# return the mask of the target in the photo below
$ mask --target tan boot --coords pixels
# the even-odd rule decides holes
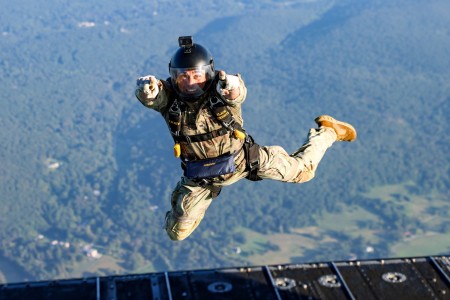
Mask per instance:
[[[336,141],[346,141],[351,142],[355,140],[357,136],[356,130],[355,130],[353,126],[347,123],[336,120],[330,116],[326,115],[321,115],[315,119],[315,122],[320,126],[328,127],[333,128],[337,135],[337,137]]]

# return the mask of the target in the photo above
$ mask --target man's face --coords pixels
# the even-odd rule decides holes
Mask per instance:
[[[207,80],[205,70],[199,69],[195,69],[191,70],[185,70],[177,75],[177,80],[176,78],[177,85],[180,91],[185,94],[189,95],[193,95],[197,94],[202,91],[204,87]]]

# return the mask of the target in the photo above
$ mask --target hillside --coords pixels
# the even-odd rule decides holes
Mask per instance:
[[[43,4],[22,0],[3,4],[0,44],[1,48],[0,148],[0,269],[5,281],[63,278],[89,275],[221,267],[259,263],[274,263],[406,255],[433,255],[450,251],[450,230],[448,197],[450,184],[448,123],[450,92],[450,4],[444,0],[349,1],[225,1],[220,4],[198,1],[188,4],[154,1],[144,5],[138,1],[96,2],[81,1],[62,4],[56,0]],[[307,184],[291,185],[267,181],[254,183],[243,181],[226,189],[211,207],[198,230],[186,241],[175,243],[168,240],[162,226],[171,191],[181,174],[178,161],[172,157],[172,140],[161,117],[138,103],[133,94],[135,77],[146,74],[168,77],[167,63],[177,46],[177,36],[190,34],[214,53],[217,67],[243,76],[248,88],[248,96],[244,107],[245,127],[260,144],[281,145],[292,153],[299,147],[317,115],[326,113],[352,123],[358,129],[358,141],[352,144],[337,144],[328,151],[317,172],[317,177]],[[87,257],[88,249],[97,249],[103,256],[97,260]]]

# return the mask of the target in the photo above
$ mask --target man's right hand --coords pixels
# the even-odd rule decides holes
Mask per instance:
[[[156,78],[151,75],[147,75],[149,76],[139,77],[136,82],[136,88],[135,93],[138,98],[142,100],[145,100],[152,99],[156,98],[159,92],[158,82]]]

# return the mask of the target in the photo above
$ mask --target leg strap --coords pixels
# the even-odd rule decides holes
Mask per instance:
[[[259,152],[260,146],[256,143],[254,142],[253,138],[249,135],[247,135],[246,138],[244,145],[245,156],[246,160],[246,171],[250,171],[247,177],[246,178],[251,181],[258,181],[263,179],[257,175],[260,165]]]
[[[211,192],[211,196],[213,199],[219,196],[219,195],[221,191],[222,187],[213,185],[211,180],[206,178],[202,178],[204,179],[194,179],[193,181],[200,186],[209,189]]]

